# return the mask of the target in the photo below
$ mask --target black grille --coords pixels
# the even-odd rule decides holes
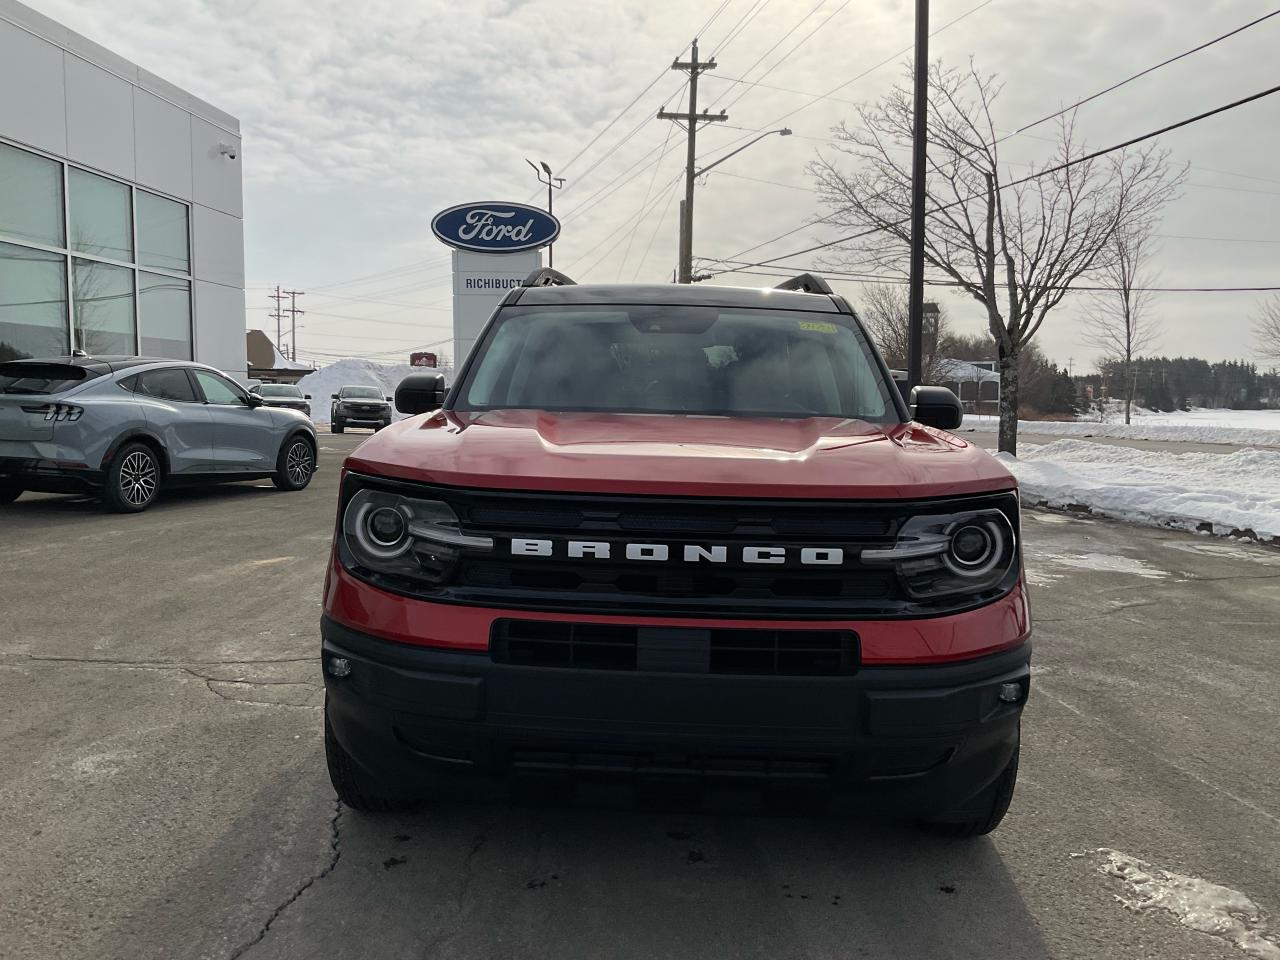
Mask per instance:
[[[495,622],[491,632],[490,656],[494,662],[523,666],[737,675],[835,676],[853,673],[857,662],[856,636],[849,631],[674,628],[504,619]]]
[[[458,515],[464,534],[492,538],[492,551],[465,549],[435,560],[444,565],[423,582],[357,570],[379,586],[427,599],[526,610],[563,611],[600,615],[740,617],[756,620],[840,620],[852,618],[895,618],[936,614],[986,603],[1012,588],[1013,579],[986,595],[913,602],[890,567],[861,563],[862,550],[893,545],[902,517],[922,511],[1001,507],[1016,525],[1016,503],[1011,495],[953,498],[942,501],[844,501],[727,499],[506,491],[429,486],[350,475],[347,490],[366,484],[447,502]],[[669,547],[669,560],[626,559],[627,544],[662,544]],[[568,557],[570,540],[608,543],[610,557]],[[512,549],[512,539],[537,539],[554,543],[551,556],[521,555]],[[843,562],[838,565],[799,561],[805,548],[843,550]],[[683,559],[685,547],[714,548],[726,549],[726,562]],[[749,562],[743,549],[784,549],[786,563]]]

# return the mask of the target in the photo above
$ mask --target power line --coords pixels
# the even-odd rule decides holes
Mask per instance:
[[[997,188],[1002,191],[1063,170],[1125,148],[1261,99],[1280,91],[1280,84],[1251,95],[1102,149],[1074,158],[1001,185]],[[900,226],[910,221],[908,217],[895,222],[863,231],[787,254],[757,262],[753,266],[765,266],[781,260],[827,248],[879,232],[886,226]],[[979,198],[981,194],[975,194],[932,209],[927,212],[933,214],[947,210]]]
[[[641,217],[637,215],[634,225],[628,237],[627,246],[619,266],[616,279],[620,280],[630,254],[635,235],[642,221]],[[654,164],[653,173],[647,186],[645,195],[640,206],[642,212],[646,207],[660,168],[660,160]],[[665,153],[669,141],[672,128],[668,125],[666,138],[664,139],[662,152]]]
[[[679,191],[675,188],[679,180],[671,182],[672,188],[668,194],[666,203],[663,207],[657,223],[642,256],[635,272],[632,277],[633,282],[637,279],[645,264],[654,242],[664,222],[672,201]]]
[[[798,29],[825,4],[827,0],[818,0],[817,4],[799,20],[768,49],[749,66],[745,69],[744,74],[748,75],[780,45]],[[729,90],[726,90],[711,101],[710,106],[714,106]]]

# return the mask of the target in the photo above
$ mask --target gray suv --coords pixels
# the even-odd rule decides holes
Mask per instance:
[[[331,395],[331,432],[341,434],[349,426],[370,426],[376,431],[388,426],[392,420],[391,397],[384,397],[379,387],[357,385],[345,385],[336,393]]]
[[[308,485],[317,467],[317,438],[309,418],[294,410],[270,407],[215,369],[195,363],[147,358],[77,356],[0,362],[0,505],[12,502],[25,491],[85,492],[98,496],[110,509],[136,513],[149,507],[163,486],[269,478],[282,490],[300,490]]]

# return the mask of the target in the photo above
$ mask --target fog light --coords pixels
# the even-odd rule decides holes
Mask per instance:
[[[327,659],[326,669],[330,676],[337,678],[342,678],[351,674],[351,663],[348,659],[339,657],[331,657]]]
[[[1023,696],[1023,687],[1021,683],[1016,682],[1002,683],[999,692],[999,700],[1006,703],[1015,703],[1020,701]]]

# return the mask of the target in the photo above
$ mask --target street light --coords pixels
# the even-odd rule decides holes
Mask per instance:
[[[554,177],[551,169],[545,161],[541,161],[537,165],[526,157],[526,161],[534,170],[539,182],[547,185],[548,203],[547,211],[550,216],[553,211],[553,190],[562,188],[566,179],[562,177]],[[548,244],[548,267],[553,267],[553,244]]]
[[[680,206],[681,243],[679,248],[682,252],[681,277],[689,278],[687,282],[693,282],[692,265],[692,210],[686,210],[686,201],[682,200]],[[792,134],[791,128],[780,128],[763,133],[705,167],[692,173],[691,179],[695,179],[763,139],[774,134],[785,137]]]

